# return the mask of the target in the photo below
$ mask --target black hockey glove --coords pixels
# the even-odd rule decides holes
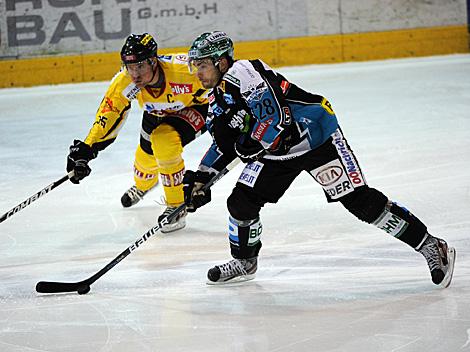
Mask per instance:
[[[70,181],[75,184],[79,184],[80,181],[90,174],[91,170],[89,166],[88,167],[88,162],[93,159],[97,156],[97,152],[93,150],[90,146],[79,140],[74,140],[73,145],[70,146],[70,150],[69,154],[67,158],[67,172],[74,171],[74,176],[70,178]]]
[[[238,139],[235,144],[235,151],[237,155],[243,162],[248,163],[253,162],[261,158],[266,154],[266,151],[263,147],[259,141],[253,140],[249,135],[243,134]]]
[[[212,173],[201,171],[195,171],[187,170],[184,175],[183,182],[183,187],[184,197],[186,208],[188,212],[195,212],[199,208],[211,201],[211,193],[210,189],[204,190],[201,188],[215,175]]]

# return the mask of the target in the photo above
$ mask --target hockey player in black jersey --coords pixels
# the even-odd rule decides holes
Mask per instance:
[[[211,268],[208,272],[208,284],[216,284],[253,279],[257,269],[257,259],[261,246],[262,227],[260,217],[260,209],[267,203],[276,203],[300,173],[306,170],[322,187],[328,202],[339,202],[351,213],[361,220],[375,226],[410,246],[425,257],[434,283],[447,288],[452,278],[455,256],[455,250],[443,240],[429,234],[426,226],[408,210],[390,199],[378,190],[368,186],[356,157],[343,134],[331,105],[324,97],[303,90],[272,69],[260,60],[233,60],[233,41],[223,31],[201,34],[193,43],[189,51],[190,65],[205,88],[211,90],[209,94],[209,113],[206,124],[213,138],[213,143],[202,159],[197,171],[186,171],[183,182],[187,211],[192,212],[212,200],[210,190],[204,191],[202,186],[236,157],[247,163],[227,201],[229,216],[228,236],[233,259],[226,263]]]

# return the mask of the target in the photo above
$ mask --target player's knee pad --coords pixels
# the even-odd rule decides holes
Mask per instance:
[[[258,218],[250,220],[238,220],[230,216],[229,219],[229,227],[228,231],[231,250],[231,255],[235,258],[243,259],[246,258],[250,258],[258,256],[261,246],[262,225],[260,219]]]
[[[341,198],[340,201],[347,210],[361,220],[370,224],[374,222],[380,215],[383,211],[388,200],[386,196],[376,189],[365,186],[355,190],[355,191]]]
[[[249,194],[239,187],[235,187],[230,195],[227,200],[227,207],[230,214],[233,218],[243,220],[248,220],[258,218],[261,207],[254,201],[254,195]]]

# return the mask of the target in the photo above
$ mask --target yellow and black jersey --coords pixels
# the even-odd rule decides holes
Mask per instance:
[[[207,90],[203,88],[197,77],[187,69],[187,54],[172,54],[158,57],[160,72],[164,77],[163,85],[159,88],[147,87],[139,89],[134,83],[125,68],[115,75],[97,111],[95,121],[85,140],[85,143],[99,150],[103,149],[115,139],[126,120],[131,106],[131,101],[136,99],[143,110],[159,119],[164,120],[166,116],[176,113],[184,108],[199,105],[207,104]],[[197,123],[204,123],[204,121],[187,121],[192,124]],[[193,117],[182,114],[182,118],[194,119]]]

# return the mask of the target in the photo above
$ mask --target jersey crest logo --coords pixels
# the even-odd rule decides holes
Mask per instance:
[[[264,81],[262,82],[261,82],[257,85],[251,84],[249,85],[247,90],[242,93],[243,96],[248,103],[251,103],[255,101],[260,101],[264,94],[268,89]]]
[[[103,114],[109,112],[118,112],[118,109],[115,108],[113,102],[109,97],[105,97],[103,106],[101,110],[102,115]]]

